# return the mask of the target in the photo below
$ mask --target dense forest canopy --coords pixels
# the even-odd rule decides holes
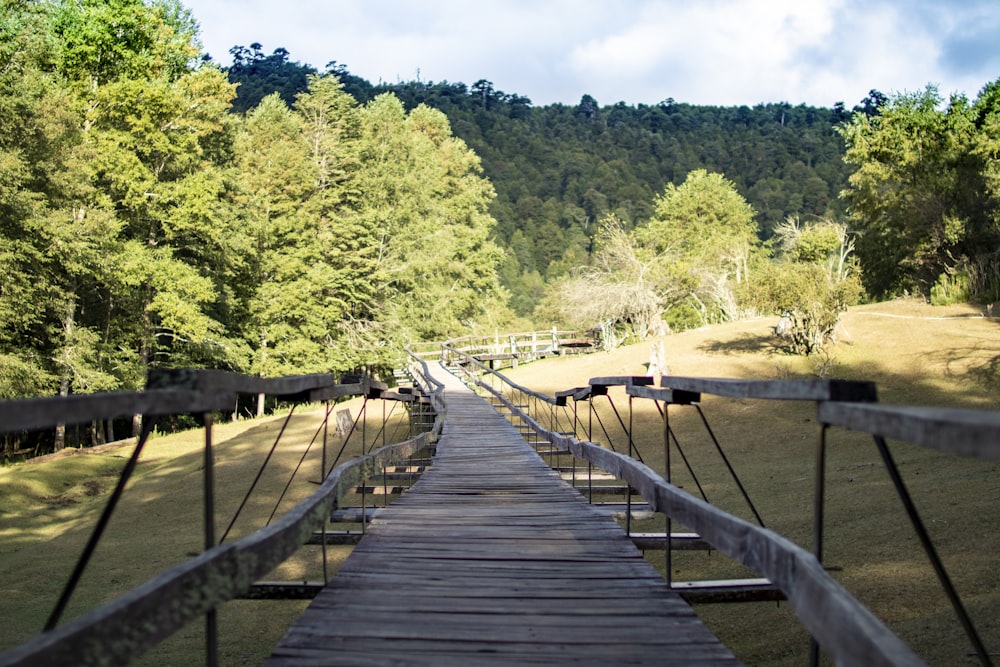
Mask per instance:
[[[0,260],[0,397],[140,388],[150,366],[203,366],[265,375],[392,368],[407,341],[453,335],[478,325],[492,330],[505,298],[496,278],[502,252],[491,239],[495,222],[487,210],[495,194],[474,152],[453,134],[446,116],[422,104],[408,110],[392,95],[380,95],[360,105],[334,75],[307,74],[303,87],[285,96],[269,92],[244,114],[231,113],[236,87],[217,66],[201,61],[193,17],[174,0],[5,2],[0,9]]]
[[[0,397],[138,388],[150,366],[204,366],[265,375],[391,368],[405,342],[515,326],[605,326],[632,336],[758,314],[784,313],[792,332],[787,349],[808,354],[827,342],[840,310],[862,298],[916,292],[937,301],[1000,298],[1000,82],[988,83],[974,101],[958,94],[945,101],[934,88],[890,97],[875,91],[855,106],[826,109],[777,103],[727,108],[694,106],[669,99],[655,105],[602,104],[585,93],[577,105],[533,106],[529,98],[496,90],[490,82],[371,84],[332,60],[322,72],[292,60],[288,49],[234,46],[224,68],[202,56],[196,20],[177,0],[19,0],[0,7]]]
[[[835,128],[855,113],[874,114],[887,98],[875,90],[851,112],[842,103],[827,109],[779,103],[737,107],[694,106],[668,99],[656,105],[601,104],[585,93],[578,105],[533,106],[529,98],[499,91],[486,79],[471,84],[415,81],[374,85],[349,73],[345,64],[328,63],[355,99],[366,101],[390,92],[411,109],[423,103],[447,114],[453,131],[481,156],[484,172],[498,192],[490,210],[497,221],[495,238],[508,250],[501,277],[511,293],[511,304],[521,315],[530,315],[548,284],[589,261],[601,219],[611,213],[631,228],[649,219],[653,211],[653,198],[669,184],[680,184],[692,170],[701,169],[724,174],[756,210],[762,240],[771,237],[774,227],[792,214],[808,220],[845,214],[845,203],[838,197],[852,168],[843,161],[844,143]],[[257,44],[232,48],[233,63],[226,68],[231,82],[240,83],[234,109],[251,108],[265,91],[277,91],[286,96],[314,68],[291,61],[287,49],[279,48],[269,55]]]

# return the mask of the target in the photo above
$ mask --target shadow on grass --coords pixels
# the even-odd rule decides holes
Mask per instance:
[[[731,355],[751,353],[774,352],[780,352],[776,336],[745,333],[736,338],[728,340],[708,340],[697,348],[701,351],[717,354]]]

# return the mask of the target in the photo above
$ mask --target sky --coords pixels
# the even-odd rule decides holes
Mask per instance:
[[[576,105],[586,93],[600,104],[655,104],[668,98],[689,104],[729,106],[782,102],[829,108],[839,101],[851,109],[875,89],[887,95],[920,91],[932,83],[943,96],[961,92],[974,99],[985,84],[1000,79],[1000,0],[568,0],[181,0],[200,24],[202,45],[220,66],[231,64],[230,47],[260,43],[266,55],[283,46],[293,60],[323,70],[331,60],[373,83],[405,81],[472,83],[485,78],[499,91],[526,96],[537,106],[559,103]]]

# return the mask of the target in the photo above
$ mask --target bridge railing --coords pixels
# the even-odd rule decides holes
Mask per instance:
[[[657,512],[667,515],[667,577],[669,583],[670,521],[676,521],[693,530],[709,544],[773,582],[790,602],[797,617],[814,640],[813,663],[818,660],[817,648],[821,648],[838,664],[921,664],[921,660],[876,617],[826,572],[823,566],[824,485],[827,430],[833,425],[872,434],[889,475],[926,553],[981,663],[988,666],[993,662],[953,586],[890,455],[885,439],[892,438],[990,461],[1000,461],[1000,413],[877,405],[876,389],[873,383],[826,380],[757,381],[701,378],[662,377],[660,387],[653,387],[653,377],[592,378],[586,387],[573,388],[550,396],[521,386],[471,356],[452,348],[450,352],[471,383],[493,396],[536,433],[536,437],[627,482]],[[816,454],[816,482],[814,510],[814,544],[811,552],[763,526],[733,516],[670,483],[670,448],[681,448],[669,424],[669,406],[696,406],[704,421],[699,404],[703,393],[732,398],[816,402],[820,436]],[[610,386],[622,386],[629,397],[654,400],[662,415],[666,473],[661,475],[633,457],[631,424],[618,417],[628,440],[628,453],[618,452],[576,435],[582,430],[591,437],[591,425],[582,428],[575,407],[576,401],[587,402],[589,420],[595,396],[606,395]],[[573,414],[559,417],[571,398],[574,402]],[[733,470],[729,468],[745,496],[749,500]]]
[[[504,334],[464,336],[441,342],[414,343],[407,347],[410,353],[425,360],[437,359],[450,354],[449,349],[465,355],[469,355],[494,367],[508,366],[556,355],[563,355],[592,352],[600,349],[603,343],[601,327],[585,330],[552,330]]]
[[[0,665],[123,664],[135,658],[199,617],[206,618],[206,663],[216,665],[216,608],[247,593],[258,579],[289,558],[321,528],[324,534],[332,511],[358,483],[432,445],[440,435],[441,419],[436,419],[432,428],[399,443],[388,444],[327,470],[324,450],[324,475],[318,489],[273,523],[234,542],[221,544],[217,541],[214,493],[213,413],[232,409],[238,394],[267,394],[292,403],[325,403],[324,427],[331,414],[330,401],[343,397],[390,398],[385,385],[363,378],[345,378],[340,383],[330,374],[264,379],[214,371],[184,370],[151,373],[144,392],[126,392],[0,402],[0,433],[53,428],[58,424],[144,415],[143,430],[111,496],[44,629],[39,635],[0,655]],[[205,435],[203,477],[204,527],[204,551],[198,556],[165,571],[114,600],[60,625],[61,615],[123,493],[157,417],[192,413],[202,420]],[[423,361],[417,360],[412,370],[420,391],[437,407],[442,407],[441,386],[432,379]]]

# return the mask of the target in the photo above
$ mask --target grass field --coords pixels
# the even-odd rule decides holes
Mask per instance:
[[[839,344],[824,358],[791,357],[774,351],[770,319],[731,323],[664,338],[670,374],[765,379],[824,376],[876,381],[882,402],[1000,409],[1000,324],[968,306],[933,308],[911,300],[859,307],[846,314]],[[838,579],[934,665],[974,664],[962,633],[909,526],[870,439],[842,431],[832,433],[828,452],[826,561]],[[0,650],[17,644],[40,630],[131,448],[126,446],[96,454],[83,454],[0,468]],[[153,438],[66,617],[70,618],[133,587],[201,549],[201,431]],[[955,583],[991,652],[1000,650],[1000,467],[894,442],[892,452]],[[766,524],[808,548],[811,544],[814,451],[817,434],[813,405],[705,398],[703,409]],[[749,665],[804,665],[808,642],[786,604],[699,605],[697,612]],[[220,533],[225,528],[283,424],[281,416],[217,426],[215,432]],[[225,665],[258,664],[306,603],[239,601],[228,604],[220,611],[220,660]],[[524,366],[508,373],[517,382],[548,393],[583,384],[593,376],[646,374],[650,343],[587,356],[559,358]],[[321,421],[315,408],[293,418],[256,497],[234,527],[230,540],[261,525]],[[671,410],[671,422],[711,502],[744,517],[750,515],[690,407]],[[193,623],[145,657],[143,664],[200,664],[203,644],[201,623]],[[726,578],[742,573],[719,554],[692,553],[674,556],[675,579]],[[649,465],[663,469],[661,426],[653,406],[635,403],[636,443]],[[322,578],[317,549],[308,548],[267,578],[290,580]],[[286,508],[313,490],[319,466],[315,444],[284,502]],[[694,490],[683,467],[673,466],[673,481]],[[376,431],[382,412],[372,409],[369,439]],[[349,553],[348,547],[331,550],[334,566]],[[650,559],[663,568],[663,552],[650,552]],[[356,416],[361,404],[347,406]]]
[[[666,360],[671,375],[768,379],[824,376],[876,382],[882,403],[999,409],[997,366],[1000,361],[1000,322],[982,317],[981,310],[966,306],[937,309],[911,300],[857,307],[844,317],[840,343],[822,358],[791,357],[773,350],[773,318],[727,324],[665,337]],[[933,665],[978,664],[903,511],[871,438],[832,428],[828,445],[825,561],[837,579]],[[1000,465],[961,458],[901,443],[890,443],[894,458],[954,582],[990,651],[1000,652]],[[707,418],[767,526],[811,549],[815,450],[818,434],[813,404],[707,398],[702,403]],[[698,605],[697,612],[749,665],[801,665],[807,662],[808,637],[799,628],[787,604]],[[517,383],[549,393],[585,384],[591,376],[644,375],[651,351],[649,343],[581,358],[562,358],[505,372]],[[753,518],[692,408],[672,407],[671,424],[710,501],[748,520]],[[748,574],[721,555],[682,551],[673,557],[674,579],[717,579]],[[634,402],[635,442],[648,465],[663,471],[662,421],[649,402]],[[673,481],[695,493],[695,485],[673,453]],[[603,421],[614,439],[622,433],[612,413],[602,408]],[[622,392],[611,394],[620,411],[628,403]],[[663,552],[646,554],[663,571]],[[663,529],[661,521],[649,526],[633,525],[633,530]]]

